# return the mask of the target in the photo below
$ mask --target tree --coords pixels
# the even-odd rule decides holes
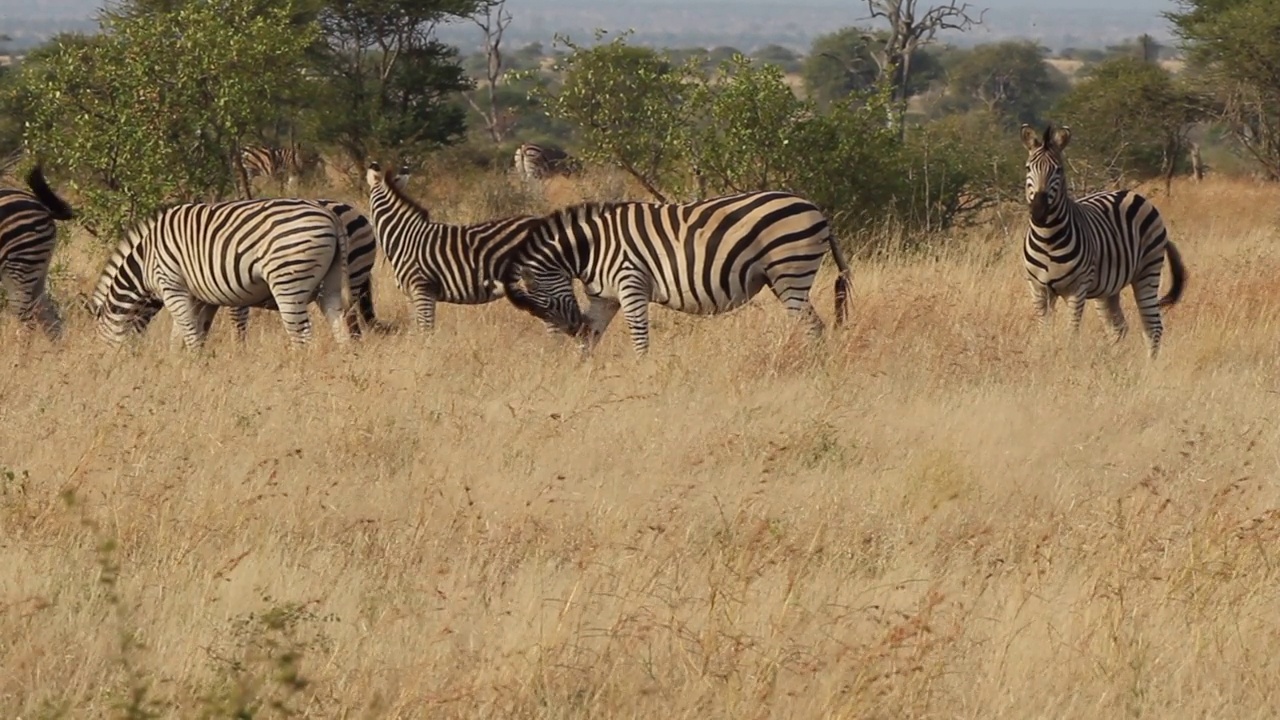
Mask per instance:
[[[975,19],[970,13],[970,5],[952,0],[947,4],[929,7],[921,11],[920,0],[866,0],[871,18],[883,20],[888,26],[884,41],[873,55],[878,64],[880,77],[891,80],[894,90],[894,100],[897,105],[900,138],[904,128],[902,120],[905,115],[913,58],[918,50],[934,41],[939,30],[957,30],[964,31],[981,22],[985,10]]]
[[[1229,129],[1245,150],[1256,159],[1271,180],[1280,180],[1280,17],[1273,0],[1180,0],[1182,12],[1166,13],[1189,52],[1189,59],[1200,72],[1206,91],[1216,99],[1216,115]]]
[[[980,106],[1009,127],[1017,127],[1024,123],[1037,123],[1052,104],[1067,88],[1067,80],[1045,62],[1045,49],[1031,41],[1006,41],[980,45],[961,53],[949,70],[947,110],[965,112]]]
[[[503,75],[504,64],[501,52],[501,43],[506,29],[512,21],[512,16],[505,8],[506,0],[486,0],[481,12],[471,18],[483,34],[485,62],[484,87],[488,100],[483,108],[473,95],[467,95],[467,102],[480,116],[491,139],[496,143],[501,143],[511,124],[510,114],[503,111],[498,99],[498,87]]]
[[[1188,132],[1202,117],[1202,106],[1196,95],[1181,86],[1160,66],[1132,57],[1121,57],[1100,64],[1066,94],[1056,113],[1063,122],[1089,131],[1077,133],[1078,154],[1104,168],[1109,180],[1116,181],[1127,175],[1150,177],[1161,175],[1169,181],[1189,149]]]
[[[680,147],[683,143],[686,124],[684,99],[692,73],[692,63],[678,67],[652,49],[629,46],[624,42],[628,33],[590,48],[581,47],[567,38],[557,37],[571,52],[559,68],[563,73],[563,84],[556,90],[542,88],[535,90],[535,98],[544,103],[552,117],[567,121],[580,130],[583,146],[580,154],[583,159],[614,164],[636,178],[648,192],[660,201],[667,201],[662,186],[669,186],[683,169]],[[604,31],[596,31],[596,41],[603,39]]]
[[[845,27],[834,32],[816,37],[802,65],[802,78],[809,97],[824,105],[846,97],[852,93],[865,90],[875,85],[879,72],[871,45],[872,39],[865,29],[854,27]]]
[[[762,47],[752,53],[752,57],[757,60],[775,65],[785,73],[799,72],[802,66],[800,55],[789,48],[775,44],[770,44]]]
[[[87,228],[100,237],[111,237],[141,217],[154,213],[162,204],[184,200],[224,198],[232,194],[240,140],[272,119],[271,103],[263,101],[303,77],[304,54],[314,37],[314,26],[295,27],[293,3],[283,0],[272,4],[232,0],[182,4],[178,9],[157,11],[128,4],[101,17],[102,34],[91,36],[66,36],[22,65],[21,91],[29,107],[26,142],[48,165],[67,172],[83,198],[80,214]]]
[[[393,148],[404,154],[415,155],[461,139],[466,127],[466,109],[447,99],[472,87],[461,66],[456,49],[439,42],[434,35],[438,23],[469,18],[481,7],[482,0],[327,0],[318,17],[324,45],[316,70],[325,81],[327,92],[315,101],[319,139],[340,145],[357,164],[363,164],[373,152],[383,153]]]

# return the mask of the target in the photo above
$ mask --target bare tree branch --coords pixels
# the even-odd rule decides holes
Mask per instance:
[[[497,87],[503,75],[503,62],[501,52],[501,45],[505,31],[512,21],[512,16],[505,8],[506,0],[489,0],[471,20],[482,30],[484,41],[484,50],[486,57],[486,86],[488,107],[483,109],[473,96],[468,95],[467,100],[471,107],[480,115],[491,138],[496,143],[500,143],[510,128],[509,115],[502,112],[498,105],[496,94]]]

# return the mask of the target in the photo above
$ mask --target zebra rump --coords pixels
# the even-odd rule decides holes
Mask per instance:
[[[6,289],[17,317],[25,326],[39,325],[51,339],[60,338],[62,331],[62,320],[58,306],[47,293],[48,271],[56,243],[56,221],[68,221],[75,217],[74,210],[47,185],[41,165],[36,164],[25,177],[30,192],[14,188],[0,188],[0,285]]]

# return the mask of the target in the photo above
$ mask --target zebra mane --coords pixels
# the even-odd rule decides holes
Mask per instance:
[[[555,210],[543,218],[549,222],[557,220],[564,222],[583,222],[597,219],[603,216],[611,214],[618,208],[630,204],[622,201],[590,201],[567,206]]]
[[[416,200],[408,196],[402,189],[398,187],[394,181],[397,174],[394,170],[389,169],[382,173],[382,184],[387,191],[400,203],[404,204],[412,210],[420,215],[423,220],[429,223],[433,222],[430,211]]]
[[[159,220],[163,209],[150,218],[129,228],[124,234],[109,257],[100,275],[90,299],[90,309],[96,313],[100,309],[109,289],[125,260],[132,255],[145,238],[149,236]]]

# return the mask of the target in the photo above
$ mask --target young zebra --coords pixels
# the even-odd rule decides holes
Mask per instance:
[[[51,258],[55,247],[56,235],[55,221],[66,221],[75,217],[72,208],[52,191],[46,183],[41,167],[37,165],[28,174],[26,180],[31,192],[13,188],[0,188],[0,282],[19,320],[28,327],[39,325],[51,339],[61,337],[62,322],[57,304],[47,295],[46,282]]]
[[[1028,229],[1024,241],[1024,266],[1039,322],[1043,326],[1058,296],[1067,299],[1073,332],[1079,328],[1086,300],[1094,299],[1100,315],[1108,323],[1117,342],[1127,334],[1127,324],[1120,303],[1120,291],[1130,285],[1141,316],[1151,359],[1157,357],[1162,335],[1161,308],[1178,302],[1184,290],[1186,273],[1179,252],[1167,236],[1163,220],[1155,205],[1139,194],[1126,190],[1098,192],[1074,201],[1067,192],[1063,151],[1072,137],[1068,126],[1054,130],[1051,124],[1041,134],[1025,123],[1020,130],[1027,153],[1026,197],[1030,208]],[[1159,287],[1165,256],[1169,258],[1172,280],[1167,296],[1159,297]]]
[[[162,210],[157,216],[130,231],[117,246],[98,281],[91,300],[100,338],[115,346],[132,332],[142,332],[162,305],[174,316],[174,339],[181,338],[189,349],[201,347],[218,306],[260,306],[272,297],[293,344],[308,343],[312,334],[306,306],[314,300],[320,305],[338,343],[345,343],[349,337],[345,314],[350,302],[347,231],[333,210],[303,199],[267,199],[181,204]]]
[[[434,329],[436,303],[486,304],[502,296],[503,287],[498,280],[513,249],[519,244],[536,221],[533,216],[521,216],[468,225],[452,225],[432,222],[428,210],[404,194],[404,180],[393,172],[383,172],[378,163],[370,163],[365,177],[370,187],[370,212],[379,248],[392,268],[397,287],[408,295],[413,305],[417,327],[428,332]]]
[[[577,169],[577,162],[563,150],[553,146],[543,146],[525,142],[517,148],[514,155],[514,166],[517,173],[523,178],[530,181],[544,179],[555,174],[569,176]]]
[[[349,280],[354,307],[348,314],[348,330],[355,338],[362,335],[361,323],[371,329],[380,327],[376,320],[372,297],[372,271],[376,256],[376,244],[373,228],[367,217],[356,208],[348,204],[332,200],[322,199],[311,201],[334,211],[346,229],[349,239],[348,266]],[[250,306],[237,306],[230,309],[234,324],[237,339],[242,342],[246,339],[250,310]],[[268,310],[278,310],[274,298],[269,297],[261,307]]]
[[[620,308],[624,313],[637,355],[646,353],[649,345],[648,303],[653,302],[687,313],[709,315],[727,312],[748,302],[767,285],[792,315],[807,317],[813,334],[820,335],[824,325],[809,302],[809,294],[825,252],[829,249],[840,272],[835,281],[835,320],[838,327],[846,320],[851,271],[820,209],[802,197],[782,192],[748,192],[682,204],[628,202],[576,205],[548,214],[533,230],[503,278],[508,299],[518,307],[572,335],[587,335],[586,349],[594,345]],[[584,319],[572,289],[574,278],[583,281],[590,305]]]
[[[266,177],[273,178],[281,182],[282,188],[294,191],[301,177],[315,173],[324,162],[318,153],[304,150],[295,145],[290,147],[278,147],[262,145],[244,146],[241,150],[242,162],[250,182],[257,177]]]

